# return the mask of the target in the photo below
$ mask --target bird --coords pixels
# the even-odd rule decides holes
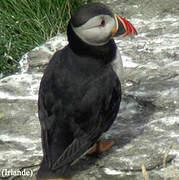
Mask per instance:
[[[51,179],[55,178],[61,180],[69,179],[68,174],[68,169],[72,166],[84,155],[89,154],[105,152],[115,144],[114,141],[101,140],[102,135],[110,128],[116,118],[120,107],[121,97],[121,84],[119,78],[112,65],[116,58],[117,48],[113,37],[123,37],[137,34],[136,30],[130,22],[112,12],[105,4],[99,3],[87,3],[75,11],[69,21],[67,28],[67,34],[68,44],[62,49],[54,53],[41,79],[38,98],[38,114],[41,127],[41,135],[43,154],[43,158],[36,176],[37,180]]]

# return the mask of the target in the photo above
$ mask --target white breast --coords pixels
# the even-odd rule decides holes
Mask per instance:
[[[121,82],[123,82],[125,79],[125,71],[123,67],[123,64],[121,56],[119,51],[117,48],[116,55],[115,59],[112,63],[113,68]]]

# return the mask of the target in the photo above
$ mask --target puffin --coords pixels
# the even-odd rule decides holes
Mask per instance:
[[[136,35],[137,32],[131,23],[125,19],[113,13],[106,5],[99,3],[87,3],[75,11],[68,23],[67,31],[68,45],[54,54],[49,62],[41,80],[38,99],[38,112],[41,129],[41,135],[43,154],[43,158],[36,176],[36,180],[59,179],[63,180],[71,178],[68,171],[82,156],[88,154],[101,153],[106,151],[114,145],[114,141],[101,140],[102,135],[108,130],[115,120],[118,113],[121,99],[121,86],[119,78],[112,64],[116,60],[117,48],[113,37],[117,36],[124,37],[130,35]]]

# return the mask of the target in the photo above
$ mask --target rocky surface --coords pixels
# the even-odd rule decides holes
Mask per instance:
[[[104,0],[116,13],[128,18],[138,31],[138,36],[134,38],[116,40],[117,44],[122,56],[125,80],[122,80],[123,92],[123,98],[119,114],[117,119],[104,138],[109,139],[114,139],[117,143],[110,151],[96,157],[84,157],[70,170],[74,175],[73,179],[82,180],[136,180],[147,179],[147,175],[152,180],[160,180],[166,178],[173,180],[179,179],[179,35],[178,31],[179,23],[179,7],[178,0],[161,0],[157,1],[151,0],[138,0],[134,1],[128,0],[112,0],[110,1]],[[34,177],[39,165],[42,155],[40,140],[40,127],[37,114],[37,105],[38,89],[43,70],[51,57],[55,51],[64,47],[67,43],[64,35],[60,35],[50,40],[43,45],[34,49],[23,57],[20,63],[20,69],[18,73],[4,78],[0,80],[0,173],[5,169],[33,171]],[[5,179],[33,179],[33,177],[13,176],[7,175]],[[143,164],[143,173],[140,171]],[[3,174],[0,174],[1,179]]]

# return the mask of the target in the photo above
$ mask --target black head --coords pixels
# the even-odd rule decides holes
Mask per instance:
[[[69,44],[72,50],[76,53],[81,55],[90,56],[94,56],[94,57],[106,60],[108,62],[114,59],[116,54],[116,46],[113,39],[113,36],[126,35],[132,34],[135,30],[131,24],[126,20],[119,16],[114,15],[109,8],[103,4],[99,3],[89,3],[76,10],[71,19],[68,25],[67,33],[68,37]]]
[[[115,20],[114,20],[112,12],[104,4],[98,3],[89,3],[81,7],[73,14],[68,26],[67,33],[69,44],[72,50],[77,54],[85,56],[90,56],[95,58],[102,59],[107,62],[111,61],[115,58],[116,50],[116,46],[114,42],[111,38],[112,37],[111,33],[110,33],[113,28],[115,25]],[[105,29],[105,28],[109,28],[110,26],[110,28],[106,34]],[[104,33],[100,32],[103,31]]]
[[[115,19],[113,14],[109,9],[108,7],[103,4],[99,3],[89,3],[85,5],[76,10],[72,17],[70,21],[70,24],[72,28],[75,33],[81,40],[90,45],[96,46],[100,46],[108,43],[112,36],[111,32],[116,26],[116,24]]]
[[[84,24],[90,19],[96,16],[101,15],[108,15],[112,17],[113,17],[113,13],[110,11],[108,7],[103,4],[99,3],[89,3],[85,5],[80,7],[73,15],[71,19],[71,22],[74,27],[78,27]]]

